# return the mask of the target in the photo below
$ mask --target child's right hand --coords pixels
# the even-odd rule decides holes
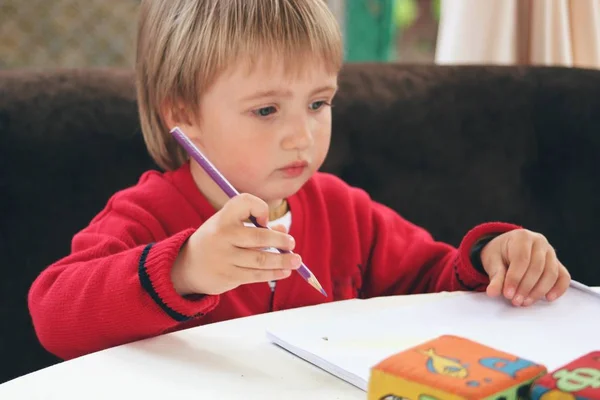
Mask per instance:
[[[262,200],[250,194],[242,194],[229,200],[222,209],[217,212],[194,232],[183,246],[172,268],[171,277],[175,289],[180,295],[201,294],[220,294],[243,284],[276,280],[288,277],[292,271],[301,265],[301,257],[296,254],[272,253],[261,249],[272,247],[284,250],[293,250],[295,243],[291,236],[281,231],[243,226],[250,216],[254,216],[262,226],[266,226],[268,219],[268,205]]]

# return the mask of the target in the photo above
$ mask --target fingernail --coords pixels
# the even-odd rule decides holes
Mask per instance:
[[[517,305],[521,305],[523,301],[523,297],[521,295],[517,295],[514,299],[514,304]]]
[[[546,297],[546,298],[548,301],[552,301],[556,299],[556,294],[554,293],[549,293]]]
[[[506,295],[507,297],[512,299],[515,293],[515,289],[511,288],[508,288],[506,292]]]
[[[258,222],[258,224],[264,227],[265,226],[267,226],[268,222],[268,218],[260,217],[262,218],[256,218],[256,222]]]
[[[289,243],[290,249],[293,249],[295,246],[295,239],[291,236],[289,236]]]
[[[529,298],[526,298],[523,304],[525,306],[531,306],[529,305],[533,304],[534,300],[532,298],[528,297]]]
[[[293,256],[291,263],[292,263],[292,267],[299,267],[301,264],[301,260],[300,256],[296,255]]]
[[[291,275],[291,273],[292,271],[288,269],[282,269],[284,270],[280,270],[279,274],[279,278],[281,279],[286,278]]]

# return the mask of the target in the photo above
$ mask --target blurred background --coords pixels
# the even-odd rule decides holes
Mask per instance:
[[[441,63],[538,64],[597,68],[600,64],[600,0],[326,0],[338,19],[344,35],[347,62],[370,61],[413,63]],[[0,0],[0,69],[15,68],[82,67],[132,67],[134,58],[135,31],[138,0]]]
[[[0,0],[0,68],[45,67],[132,66],[134,58],[135,26],[138,0]],[[336,14],[345,34],[348,61],[377,60],[387,61],[398,60],[409,62],[433,62],[440,6],[439,0],[330,0],[329,4]]]
[[[32,67],[37,68],[111,66],[133,66],[134,55],[136,14],[139,0],[0,0],[0,69]]]
[[[135,28],[138,0],[0,0],[0,68],[43,67],[132,66],[134,54]],[[439,14],[439,0],[328,0],[329,4],[336,14],[345,34],[348,61],[375,60],[389,61],[398,59],[404,61],[433,62]]]

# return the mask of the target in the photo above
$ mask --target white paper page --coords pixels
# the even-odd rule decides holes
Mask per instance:
[[[329,321],[320,320],[317,326],[308,321],[286,322],[285,326],[274,326],[266,332],[270,340],[295,354],[366,391],[371,367],[390,355],[441,335],[448,334],[458,335],[545,365],[550,371],[588,352],[600,349],[600,299],[596,296],[571,287],[564,296],[554,303],[540,302],[528,308],[515,308],[502,298],[489,298],[483,293],[472,293],[444,298],[435,302],[378,311],[364,315],[348,313],[343,315],[333,315]]]
[[[383,313],[374,313],[359,315],[334,315],[327,321],[323,320],[319,321],[317,326],[307,326],[311,322],[305,321],[301,324],[288,323],[284,326],[276,327],[267,331],[267,337],[272,341],[285,349],[365,391],[371,366],[389,355],[418,344],[424,340],[422,334],[412,335],[399,332],[397,318],[394,314],[391,319]],[[400,306],[403,310],[401,318],[408,320],[418,320],[420,316],[420,308],[410,306]]]

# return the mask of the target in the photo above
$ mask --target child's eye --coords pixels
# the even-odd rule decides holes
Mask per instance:
[[[311,110],[316,111],[323,107],[325,105],[329,105],[329,103],[325,101],[317,101],[310,104],[312,105],[309,106]]]
[[[260,117],[266,117],[276,112],[276,108],[273,106],[269,106],[267,107],[263,107],[253,111],[254,114]]]

